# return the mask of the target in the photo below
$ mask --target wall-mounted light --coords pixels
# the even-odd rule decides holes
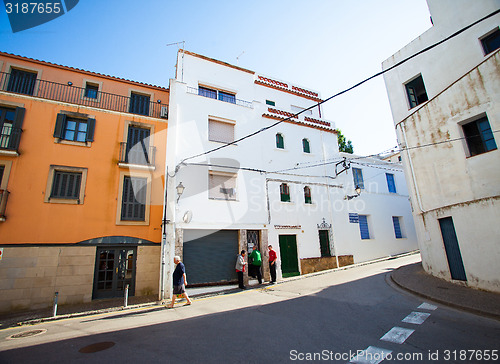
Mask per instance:
[[[74,84],[70,81],[69,81],[66,83],[70,86],[71,86]]]
[[[345,199],[350,200],[359,196],[361,192],[361,188],[358,186],[357,185],[355,189],[356,195],[350,195],[352,196],[347,195],[346,194]]]
[[[160,98],[159,100],[158,98],[157,103],[159,103],[160,105],[161,101]]]
[[[177,202],[178,202],[180,198],[183,193],[185,188],[182,184],[182,182],[180,182],[178,186],[176,188],[178,197],[177,198]]]

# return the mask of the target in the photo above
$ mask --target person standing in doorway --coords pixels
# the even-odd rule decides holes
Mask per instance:
[[[247,289],[244,285],[243,278],[243,274],[245,271],[245,267],[247,263],[245,259],[246,251],[242,250],[240,255],[238,255],[235,268],[238,276],[238,280],[239,288],[242,289]]]
[[[253,246],[253,250],[249,257],[252,259],[251,262],[250,269],[251,267],[249,274],[250,272],[253,278],[257,277],[259,284],[262,284],[262,280],[261,267],[262,263],[261,254],[259,250],[258,251],[258,247],[256,244]]]
[[[168,307],[173,309],[176,298],[184,297],[187,301],[186,305],[191,305],[192,303],[185,289],[185,285],[187,285],[187,280],[185,271],[185,267],[181,260],[179,256],[174,256],[174,264],[176,264],[176,267],[173,273],[173,291],[172,302]]]
[[[269,245],[269,265],[271,276],[271,283],[275,283],[276,281],[276,267],[277,255],[275,251],[273,250],[272,245]]]

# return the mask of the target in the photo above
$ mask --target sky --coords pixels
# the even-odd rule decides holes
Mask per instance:
[[[178,46],[168,44],[185,41],[185,49],[319,92],[323,100],[380,71],[382,62],[431,27],[430,17],[426,0],[257,0],[251,1],[229,0],[175,0],[80,0],[76,6],[65,15],[31,29],[13,33],[4,6],[0,2],[0,51],[151,84],[168,87],[169,79],[175,77],[175,65]],[[353,144],[355,155],[368,155],[380,153],[396,146],[396,134],[384,82],[381,76],[354,90],[323,104],[323,118],[333,122]]]

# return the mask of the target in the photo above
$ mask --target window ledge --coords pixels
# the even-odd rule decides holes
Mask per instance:
[[[77,199],[71,199],[59,198],[49,197],[45,202],[49,203],[62,204],[68,204],[81,205],[84,203]]]
[[[284,148],[275,148],[274,147],[275,151],[288,152],[288,150]]]
[[[141,170],[154,171],[156,170],[156,166],[140,165],[136,164],[122,163],[121,162],[117,165],[121,168],[134,169]]]
[[[92,143],[93,142],[82,142],[66,140],[64,139],[54,138],[54,143],[59,144],[76,146],[83,147],[91,147]]]
[[[9,150],[0,150],[0,156],[16,156],[16,157],[20,155],[17,151]]]

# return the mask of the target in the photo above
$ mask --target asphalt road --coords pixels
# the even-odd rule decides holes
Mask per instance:
[[[392,269],[417,261],[419,257],[411,256],[368,265],[289,281],[262,289],[244,291],[240,293],[195,300],[192,306],[177,305],[175,309],[152,308],[69,319],[25,327],[0,330],[0,363],[258,363],[303,362],[309,359],[338,363],[357,362],[442,363],[454,362],[461,363],[500,362],[500,322],[427,302],[397,289],[388,282],[388,274]],[[8,338],[32,330],[40,330],[39,335],[20,338]]]

